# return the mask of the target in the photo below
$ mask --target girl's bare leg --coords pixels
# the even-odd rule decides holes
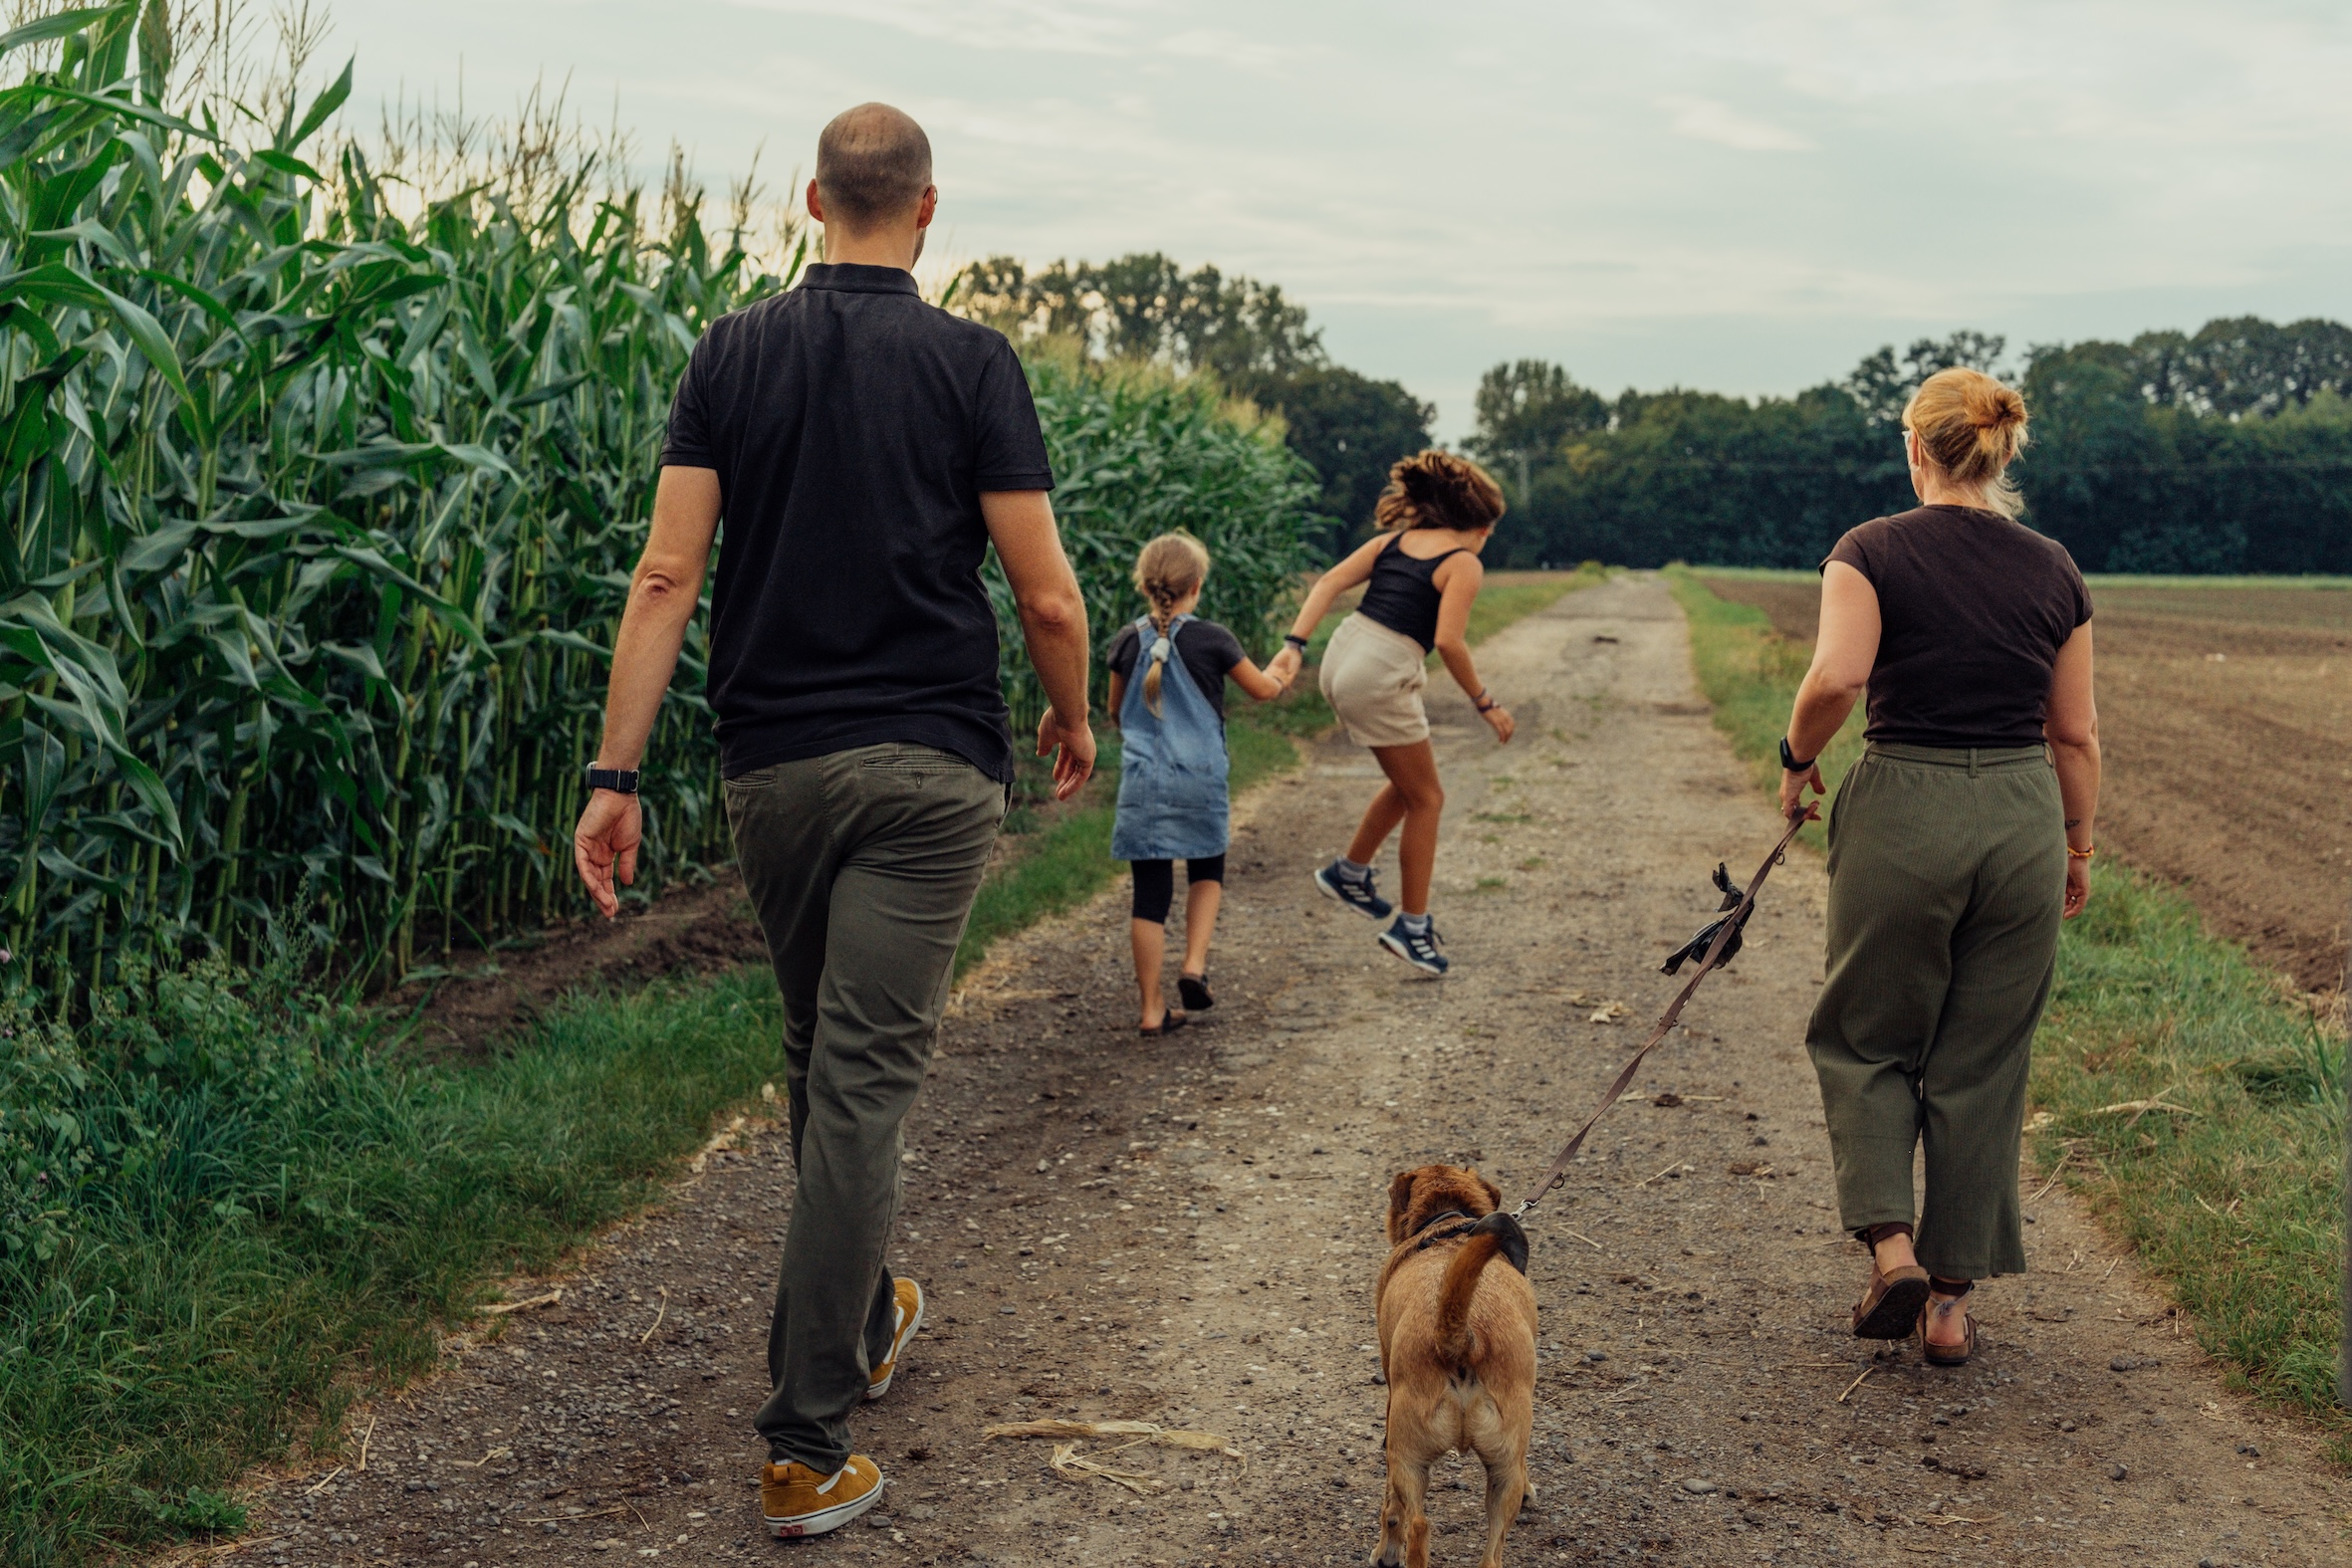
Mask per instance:
[[[1131,944],[1140,996],[1140,1026],[1147,1028],[1158,1026],[1165,1018],[1166,1010],[1161,992],[1161,977],[1165,948],[1165,929],[1163,924],[1131,917]]]
[[[1408,915],[1427,915],[1444,795],[1431,744],[1425,740],[1408,746],[1371,749],[1389,782],[1367,810],[1349,858],[1369,864],[1368,854],[1359,852],[1379,813],[1392,812],[1371,840],[1368,852],[1375,853],[1389,826],[1401,818],[1399,845],[1401,910]]]
[[[1186,934],[1183,973],[1198,978],[1206,977],[1208,956],[1222,898],[1222,883],[1218,881],[1198,881],[1189,883],[1186,906]]]
[[[1347,859],[1368,866],[1373,863],[1387,837],[1405,819],[1406,801],[1393,784],[1384,784],[1367,806],[1347,852]]]

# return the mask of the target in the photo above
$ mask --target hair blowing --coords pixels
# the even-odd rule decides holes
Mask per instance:
[[[1925,380],[1904,408],[1902,424],[1918,436],[1922,455],[1960,487],[1982,487],[1985,507],[2012,520],[2022,511],[2022,496],[2005,471],[2027,444],[2028,413],[2022,394],[1998,379],[1975,369],[1953,367],[1938,372]]]
[[[1473,530],[1492,526],[1506,511],[1504,495],[1496,481],[1476,463],[1451,453],[1430,449],[1392,464],[1387,484],[1374,506],[1375,525],[1382,532],[1424,528]]]
[[[1135,587],[1152,603],[1151,622],[1161,637],[1151,650],[1142,688],[1146,707],[1156,717],[1160,716],[1163,670],[1171,645],[1166,634],[1179,604],[1202,587],[1212,561],[1203,543],[1187,533],[1172,533],[1153,538],[1139,552],[1132,577]]]

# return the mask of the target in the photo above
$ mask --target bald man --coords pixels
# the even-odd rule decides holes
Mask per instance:
[[[753,1421],[769,1452],[761,1484],[766,1524],[779,1537],[824,1533],[874,1505],[884,1481],[876,1464],[851,1451],[849,1414],[890,1388],[924,1312],[921,1287],[884,1267],[899,1193],[900,1125],[923,1081],[961,936],[1015,777],[994,615],[979,570],[992,542],[1013,588],[1030,658],[1051,701],[1036,741],[1063,799],[1091,773],[1085,610],[1047,497],[1054,482],[1025,374],[1004,336],[924,303],[910,274],[937,204],[928,137],[903,112],[873,103],[842,112],[823,130],[807,209],[823,226],[824,256],[792,290],[722,318],[697,344],[673,405],[648,539],[616,640],[603,737],[575,843],[579,874],[608,918],[633,874],[640,833],[636,773],[717,542],[707,671],[733,841],[782,994],[796,1186],[767,1353],[772,1393]]]

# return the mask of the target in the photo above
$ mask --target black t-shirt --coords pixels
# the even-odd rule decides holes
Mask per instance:
[[[1868,740],[1953,749],[2021,747],[2041,744],[2055,658],[2060,648],[2093,613],[2087,587],[2064,546],[1996,513],[1953,506],[1930,506],[1863,524],[1845,534],[1826,560],[1855,567],[1872,583],[1878,598],[1883,631],[1868,685]]]
[[[1221,721],[1224,716],[1224,693],[1227,674],[1247,658],[1246,651],[1229,629],[1218,623],[1195,619],[1176,629],[1173,649]],[[1132,681],[1142,647],[1138,626],[1131,620],[1114,638],[1105,657],[1106,667],[1123,678]]]
[[[956,753],[999,781],[1011,782],[1012,750],[999,676],[997,626],[979,571],[989,542],[978,501],[983,491],[1051,490],[1054,482],[1031,394],[1016,354],[1003,335],[925,304],[906,271],[863,265],[813,265],[798,287],[716,321],[697,344],[672,409],[662,464],[713,469],[719,475],[725,516],[713,588],[708,691],[727,778],[767,765],[886,742],[913,742]]]

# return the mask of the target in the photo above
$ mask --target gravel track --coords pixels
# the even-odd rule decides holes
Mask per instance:
[[[1314,896],[1306,872],[1341,844],[1375,779],[1367,758],[1337,741],[1242,806],[1213,978],[1222,1003],[1201,1026],[1146,1044],[1133,1035],[1121,890],[1006,944],[960,995],[910,1133],[899,1256],[933,1293],[929,1322],[895,1388],[856,1428],[891,1479],[883,1507],[833,1536],[786,1545],[759,1533],[753,1438],[768,1295],[792,1181],[780,1133],[757,1120],[652,1212],[584,1252],[553,1305],[519,1312],[451,1349],[451,1371],[355,1417],[343,1470],[264,1478],[240,1561],[465,1568],[670,1560],[1049,1565],[1359,1562],[1372,1545],[1382,1468],[1370,1301],[1389,1175],[1430,1158],[1475,1162],[1515,1198],[1597,1095],[1673,989],[1656,962],[1710,915],[1709,869],[1752,870],[1775,826],[1693,693],[1680,615],[1654,576],[1579,591],[1482,646],[1481,667],[1522,720],[1519,743],[1499,750],[1450,687],[1431,701],[1451,795],[1436,906],[1456,975],[1429,984],[1373,948],[1371,924]],[[2232,1395],[2131,1261],[2055,1191],[2030,1202],[2032,1273],[1981,1289],[1985,1352],[1964,1371],[1924,1369],[1909,1346],[1874,1353],[1843,1330],[1864,1259],[1835,1227],[1826,1142],[1800,1032],[1820,972],[1821,872],[1799,854],[1768,883],[1743,957],[1702,989],[1685,1021],[1530,1226],[1542,1342],[1533,1501],[1511,1533],[1511,1563],[2345,1563],[2345,1496],[2306,1429]],[[1225,1434],[1243,1456],[1087,1442],[1076,1453],[1144,1476],[1145,1493],[1052,1469],[1052,1443],[982,1440],[986,1423],[1048,1417],[1140,1419]],[[1433,1496],[1437,1563],[1474,1560],[1480,1479],[1474,1462],[1448,1461]]]

